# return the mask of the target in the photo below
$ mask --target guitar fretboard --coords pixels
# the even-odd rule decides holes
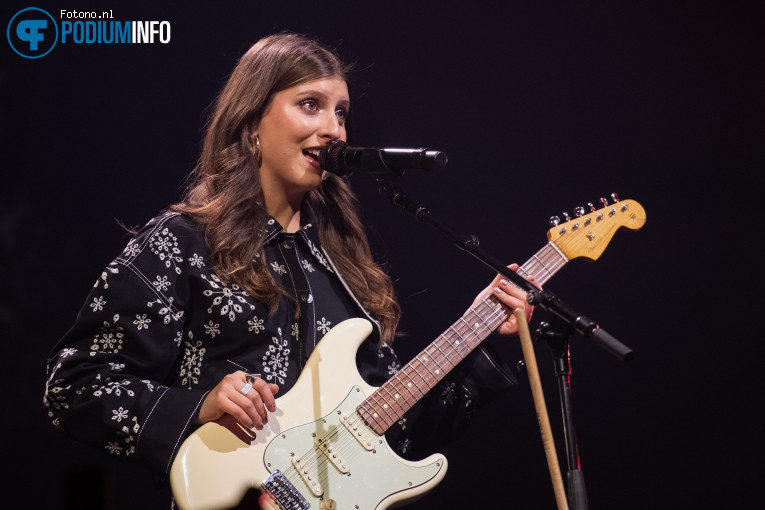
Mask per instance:
[[[457,321],[402,368],[358,406],[357,412],[371,429],[380,435],[402,418],[403,414],[433,388],[447,374],[513,313],[491,295],[481,301],[469,310]],[[542,285],[567,263],[568,259],[551,241],[518,269],[518,273],[527,278],[531,275]]]

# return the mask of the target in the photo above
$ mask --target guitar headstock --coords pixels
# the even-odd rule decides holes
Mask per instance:
[[[594,204],[588,204],[590,212],[586,214],[583,207],[578,207],[575,211],[575,217],[571,218],[564,212],[566,222],[562,224],[556,216],[550,220],[554,227],[548,231],[547,238],[552,242],[570,259],[581,257],[596,260],[603,252],[616,231],[623,227],[633,230],[637,230],[642,227],[646,220],[646,213],[642,206],[634,200],[620,200],[616,194],[611,194],[613,203],[609,205],[607,199],[600,199],[601,208],[596,210]]]

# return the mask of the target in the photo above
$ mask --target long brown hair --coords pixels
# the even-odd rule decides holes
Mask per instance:
[[[224,281],[235,284],[268,306],[273,314],[282,299],[290,297],[274,280],[262,257],[263,234],[268,218],[258,164],[253,154],[253,133],[275,94],[290,87],[320,78],[335,77],[347,80],[348,69],[333,52],[310,38],[294,34],[278,34],[261,39],[243,55],[216,101],[209,118],[200,159],[192,174],[183,200],[169,209],[190,215],[203,225],[215,272]],[[400,313],[390,278],[380,269],[373,259],[358,211],[358,203],[346,179],[331,174],[318,189],[308,192],[306,199],[318,218],[321,242],[358,300],[381,323],[381,341],[388,343],[393,341]]]

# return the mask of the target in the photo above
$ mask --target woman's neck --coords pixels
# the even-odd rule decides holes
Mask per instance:
[[[300,208],[304,194],[299,197],[295,196],[289,198],[285,196],[280,196],[274,197],[273,194],[266,194],[266,206],[269,213],[282,227],[285,232],[290,233],[297,232],[300,228]]]

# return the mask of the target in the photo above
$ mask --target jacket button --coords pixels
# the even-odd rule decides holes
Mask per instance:
[[[286,249],[291,249],[294,247],[294,243],[291,239],[287,239],[283,241],[282,246]]]
[[[311,303],[313,302],[313,298],[312,294],[308,293],[305,293],[301,295],[301,300],[306,303]]]

